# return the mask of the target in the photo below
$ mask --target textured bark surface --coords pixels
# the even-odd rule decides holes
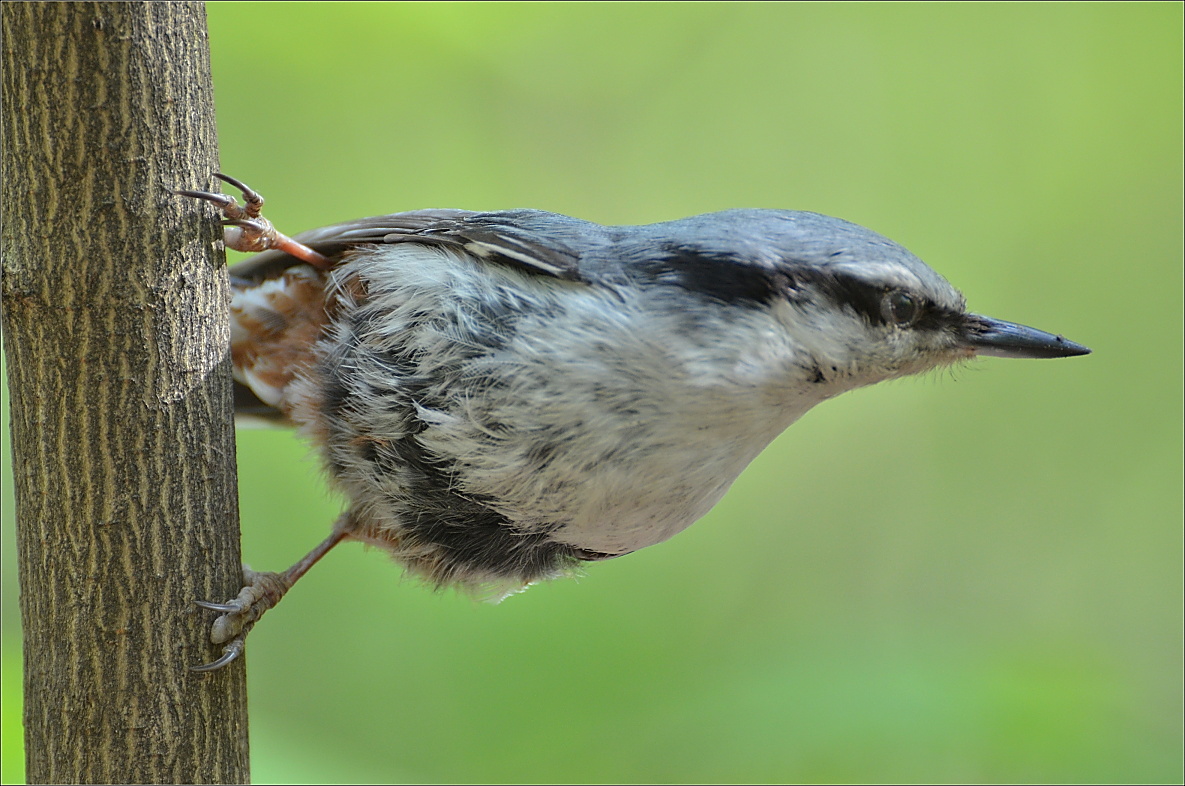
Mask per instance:
[[[192,605],[194,598],[232,598],[240,586],[234,444],[228,349],[227,282],[215,224],[199,205],[166,193],[166,187],[207,187],[218,163],[204,6],[199,3],[3,3],[3,328],[9,381],[24,641],[27,779],[33,783],[247,782],[246,676],[241,662],[206,677],[187,670],[219,654],[207,640],[210,618]]]

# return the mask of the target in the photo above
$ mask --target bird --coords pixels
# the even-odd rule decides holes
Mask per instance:
[[[291,422],[313,445],[346,505],[326,540],[282,574],[244,570],[244,588],[229,602],[195,601],[221,615],[212,623],[211,640],[224,646],[221,657],[194,670],[215,671],[238,659],[250,629],[316,561],[344,539],[387,550],[406,572],[431,583],[498,599],[545,579],[573,573],[581,564],[622,556],[668,539],[706,514],[762,449],[812,407],[847,391],[985,356],[1051,359],[1089,354],[1090,349],[1056,334],[969,312],[962,294],[906,248],[862,226],[818,213],[775,209],[735,209],[644,225],[610,226],[534,209],[482,212],[454,209],[417,210],[354,220],[287,237],[262,216],[263,196],[235,178],[215,173],[243,196],[186,189],[172,193],[210,203],[220,211],[226,246],[257,254],[231,267],[231,345],[237,412]]]

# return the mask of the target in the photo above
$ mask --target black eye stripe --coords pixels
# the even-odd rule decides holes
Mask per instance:
[[[877,286],[845,274],[813,268],[798,268],[788,275],[809,286],[805,286],[828,297],[836,307],[852,309],[872,325],[881,326],[888,324],[884,307],[886,294],[893,291],[891,287]],[[933,330],[944,329],[962,324],[962,312],[938,306],[916,292],[903,290],[916,304],[918,312],[911,325],[914,329]]]
[[[850,276],[812,267],[787,267],[779,270],[745,262],[725,255],[712,255],[698,249],[671,248],[660,264],[651,266],[656,277],[676,281],[684,288],[730,304],[767,304],[777,299],[821,292],[837,306],[851,308],[873,324],[885,324],[883,301],[887,288],[875,286]],[[915,297],[920,304],[925,301]]]
[[[870,284],[862,280],[840,273],[812,268],[802,268],[796,274],[796,278],[811,285],[810,289],[823,294],[838,308],[850,308],[874,325],[886,325],[883,301],[887,288]]]
[[[804,301],[824,296],[837,308],[852,310],[873,326],[887,326],[885,296],[894,288],[875,285],[841,272],[809,266],[789,265],[776,269],[746,262],[733,256],[707,253],[701,249],[671,247],[659,261],[649,260],[645,265],[656,279],[671,281],[686,289],[728,304],[754,306],[771,303],[779,298]],[[915,292],[903,290],[916,304],[917,314],[910,326],[921,329],[939,329],[960,323],[961,313],[939,307]]]
[[[683,288],[729,304],[752,305],[769,303],[779,297],[784,297],[788,287],[787,276],[779,271],[742,261],[727,255],[712,255],[696,249],[671,248],[661,261],[645,263],[655,278],[674,282]]]

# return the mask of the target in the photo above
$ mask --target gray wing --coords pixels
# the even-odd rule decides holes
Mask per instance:
[[[292,238],[334,260],[354,246],[366,244],[413,243],[461,249],[480,259],[509,265],[533,273],[573,281],[583,280],[578,268],[580,254],[576,248],[581,237],[603,229],[598,225],[540,211],[524,210],[483,213],[462,210],[436,209],[392,214],[361,219],[307,231]],[[243,280],[260,281],[277,276],[298,261],[285,253],[273,250],[256,255],[233,266],[230,275]]]

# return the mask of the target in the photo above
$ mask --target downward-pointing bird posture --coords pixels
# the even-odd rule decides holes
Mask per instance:
[[[234,601],[200,604],[225,613],[214,624],[214,640],[226,644],[222,658],[198,670],[220,668],[238,657],[248,630],[316,560],[344,538],[385,548],[409,571],[432,582],[502,595],[585,562],[616,557],[665,540],[706,514],[764,446],[813,406],[848,390],[983,355],[1046,358],[1087,354],[1089,350],[1060,336],[967,312],[960,292],[903,247],[853,223],[808,212],[743,208],[644,226],[605,226],[543,211],[424,210],[362,219],[286,238],[260,216],[263,198],[236,179],[217,175],[243,192],[245,207],[221,193],[178,191],[217,205],[225,215],[227,246],[260,254],[232,267],[232,352],[241,410],[270,411],[295,422],[321,451],[329,476],[350,502],[328,539],[284,574],[246,572],[247,585]]]

